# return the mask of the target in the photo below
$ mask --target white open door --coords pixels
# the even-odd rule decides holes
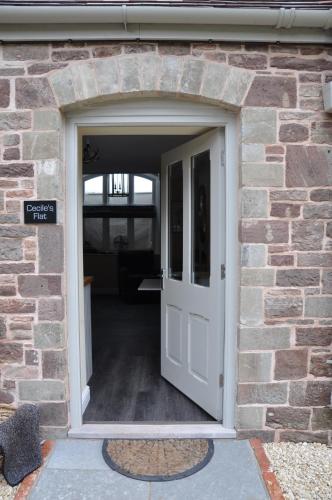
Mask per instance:
[[[203,135],[163,155],[162,160],[161,207],[161,259],[163,271],[163,285],[161,295],[161,375],[217,420],[222,420],[223,351],[224,321],[225,206],[224,132],[218,129]]]

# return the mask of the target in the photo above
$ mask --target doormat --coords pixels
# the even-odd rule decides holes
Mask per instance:
[[[168,481],[180,479],[191,475],[197,472],[207,465],[213,456],[214,450],[213,439],[173,439],[147,440],[141,439],[137,440],[105,439],[103,445],[103,456],[105,461],[109,467],[123,475],[135,479],[145,481]]]

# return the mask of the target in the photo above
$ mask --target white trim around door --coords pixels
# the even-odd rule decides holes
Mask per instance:
[[[185,101],[158,98],[130,100],[107,106],[97,107],[67,114],[66,119],[66,249],[67,317],[70,407],[70,422],[69,437],[138,437],[143,438],[156,437],[199,437],[230,438],[235,437],[236,355],[238,304],[238,286],[239,252],[237,232],[238,218],[238,161],[237,120],[235,114],[214,106],[193,103]],[[164,134],[181,133],[182,126],[184,131],[189,127],[204,130],[221,127],[225,130],[225,174],[226,207],[225,290],[225,313],[223,415],[223,423],[199,424],[172,424],[116,423],[82,424],[82,390],[80,359],[80,336],[84,330],[83,266],[82,237],[82,200],[80,148],[82,135],[88,133],[101,134],[128,133],[136,133],[156,134],[158,129]]]

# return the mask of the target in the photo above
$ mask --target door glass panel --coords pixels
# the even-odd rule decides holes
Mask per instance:
[[[205,151],[196,155],[191,158],[191,183],[192,217],[192,283],[204,286],[209,286],[210,282],[210,156],[209,151]]]
[[[180,161],[173,164],[168,167],[168,208],[168,216],[169,220],[168,235],[169,244],[168,249],[169,257],[168,255],[169,278],[177,280],[182,280],[183,264],[183,173],[182,162]]]

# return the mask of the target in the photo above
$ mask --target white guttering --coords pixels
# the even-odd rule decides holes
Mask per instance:
[[[123,39],[126,32],[128,38],[151,39],[212,39],[223,39],[222,34],[226,32],[226,39],[239,36],[240,31],[247,32],[249,40],[266,41],[264,40],[304,42],[312,41],[327,42],[331,39],[329,30],[332,26],[332,9],[327,10],[277,9],[248,9],[244,8],[230,9],[207,7],[178,7],[121,5],[117,6],[65,6],[0,6],[0,40],[23,40],[26,33],[27,39],[31,39],[33,30],[35,40],[41,39],[64,38],[72,31],[74,39],[83,38],[91,38],[93,34],[98,34],[97,38],[104,37],[111,39]]]

